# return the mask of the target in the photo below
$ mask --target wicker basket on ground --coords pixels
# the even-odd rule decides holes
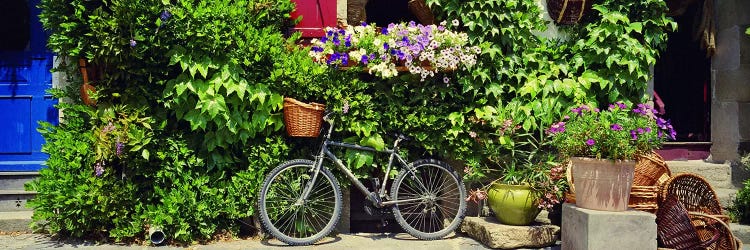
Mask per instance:
[[[325,105],[313,102],[309,104],[301,102],[295,99],[286,97],[284,100],[283,115],[287,133],[289,136],[296,137],[318,137],[322,123],[322,119],[325,108]]]
[[[578,23],[585,13],[591,8],[593,0],[547,0],[547,8],[551,18],[558,24],[573,24]]]
[[[638,156],[634,172],[634,183],[631,189],[628,207],[638,210],[652,213],[656,213],[658,209],[659,195],[661,191],[661,186],[671,177],[671,172],[662,157],[653,151],[651,154]],[[575,191],[570,164],[566,171],[566,176],[570,187],[569,192],[565,194],[566,202],[575,203]]]

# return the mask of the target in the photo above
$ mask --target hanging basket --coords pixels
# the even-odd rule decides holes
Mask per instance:
[[[551,18],[558,24],[574,24],[578,23],[583,16],[591,7],[593,0],[547,0],[547,6],[548,12]]]
[[[304,103],[292,98],[284,98],[283,116],[286,129],[288,135],[294,137],[318,137],[322,123],[322,117],[325,109],[325,105],[313,102],[309,104]]]

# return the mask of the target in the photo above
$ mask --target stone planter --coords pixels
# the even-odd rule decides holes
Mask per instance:
[[[604,160],[581,157],[573,157],[571,160],[573,165],[572,174],[575,181],[575,189],[576,205],[582,208],[605,211],[623,211],[627,210],[629,201],[629,196],[633,181],[635,161],[618,161]]]
[[[537,197],[529,186],[525,185],[510,185],[497,183],[493,183],[488,192],[488,203],[500,223],[510,225],[518,225],[516,226],[528,225],[532,223],[541,210],[536,205]]]

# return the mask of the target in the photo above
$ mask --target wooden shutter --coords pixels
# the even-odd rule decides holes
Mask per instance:
[[[302,37],[309,38],[318,38],[324,36],[324,27],[337,25],[336,18],[336,0],[292,0],[296,5],[295,11],[291,13],[293,19],[303,16],[301,22],[296,25],[295,31],[299,31],[302,33]]]

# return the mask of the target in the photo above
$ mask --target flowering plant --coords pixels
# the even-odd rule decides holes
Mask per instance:
[[[482,50],[476,46],[468,46],[468,35],[464,33],[454,32],[447,29],[445,21],[440,25],[427,25],[417,24],[413,21],[408,23],[390,24],[385,27],[377,27],[373,24],[363,23],[359,26],[335,27],[325,27],[326,34],[321,39],[312,39],[312,46],[309,55],[317,62],[323,65],[364,67],[370,73],[385,78],[395,77],[398,73],[397,64],[403,63],[403,69],[411,73],[420,75],[422,80],[435,75],[439,71],[453,70],[462,66],[470,67],[476,64],[476,57]],[[454,19],[452,26],[457,27],[459,23]]]
[[[488,175],[493,177],[491,182],[479,189],[470,191],[467,201],[477,201],[487,198],[487,190],[496,182],[513,185],[528,185],[537,197],[536,204],[541,209],[550,209],[561,202],[563,195],[568,186],[567,181],[564,177],[565,170],[563,165],[558,162],[557,157],[550,145],[547,137],[542,133],[530,133],[522,131],[519,122],[492,108],[487,107],[469,119],[475,126],[476,131],[470,131],[469,135],[481,146],[485,161],[476,165],[482,167],[468,167],[464,169],[467,179],[482,179]]]
[[[632,109],[622,102],[612,104],[605,110],[601,110],[584,105],[572,109],[572,114],[564,117],[563,121],[554,124],[547,130],[552,136],[554,144],[562,155],[567,157],[574,156],[594,157],[600,159],[625,160],[634,160],[636,155],[649,153],[653,150],[659,148],[666,139],[675,139],[676,133],[670,122],[657,116],[655,110],[647,104],[638,104]]]

